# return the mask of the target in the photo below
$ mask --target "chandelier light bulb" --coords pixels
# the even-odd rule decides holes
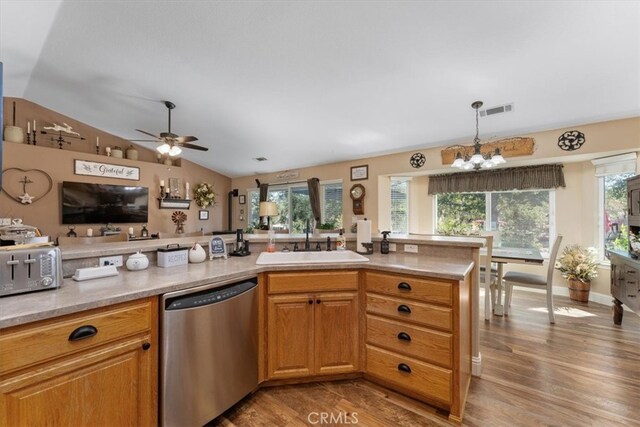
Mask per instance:
[[[476,153],[470,158],[471,163],[476,164],[482,164],[485,160],[481,153]]]

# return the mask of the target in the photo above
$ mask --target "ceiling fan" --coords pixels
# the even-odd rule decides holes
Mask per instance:
[[[189,143],[198,140],[198,138],[194,136],[179,136],[171,132],[171,110],[175,108],[175,104],[169,101],[162,101],[168,110],[168,132],[163,132],[158,136],[144,130],[136,129],[137,131],[155,138],[155,140],[133,140],[131,141],[144,142],[161,142],[162,144],[156,148],[162,154],[173,156],[177,156],[182,152],[182,148],[186,148],[204,151],[208,151],[208,148],[198,145]]]

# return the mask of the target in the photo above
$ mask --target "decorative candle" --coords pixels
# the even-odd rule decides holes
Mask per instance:
[[[27,133],[31,134],[29,133],[31,133],[30,127],[30,123],[28,120],[27,125]]]
[[[165,191],[168,195],[170,193],[170,189],[167,187],[166,186]]]
[[[96,147],[99,147],[99,136],[97,136],[96,139]]]
[[[87,237],[92,237],[93,235],[93,230],[92,228],[88,228],[86,233]]]
[[[164,180],[160,180],[160,186],[163,187],[165,186]]]
[[[190,187],[189,182],[187,182],[185,183],[185,187],[186,197],[184,198],[188,199],[189,197],[189,189]]]
[[[36,129],[36,121],[34,118],[33,123],[33,130],[35,133]]]
[[[128,230],[129,235],[133,235],[134,231],[133,227],[129,227]]]

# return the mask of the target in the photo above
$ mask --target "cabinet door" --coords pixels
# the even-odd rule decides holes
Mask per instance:
[[[143,350],[143,344],[151,342],[148,336],[120,342],[79,356],[70,357],[51,364],[43,364],[25,373],[3,379],[0,384],[0,426],[50,425],[74,426],[157,425],[157,387],[155,366],[157,362],[156,349]]]
[[[282,378],[303,377],[311,375],[313,370],[313,333],[314,301],[311,295],[304,295],[294,294],[288,295],[269,296],[268,301],[268,329],[267,333],[268,375],[270,379]]]
[[[355,372],[359,367],[359,333],[358,298],[356,292],[346,292],[342,293],[320,293],[315,295],[315,374],[333,374]]]

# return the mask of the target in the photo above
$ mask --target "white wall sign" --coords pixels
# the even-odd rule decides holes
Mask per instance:
[[[96,176],[108,178],[113,178],[133,180],[140,180],[140,169],[137,167],[133,167],[103,163],[80,160],[76,159],[75,162],[75,168],[74,173],[77,175],[83,175]]]

